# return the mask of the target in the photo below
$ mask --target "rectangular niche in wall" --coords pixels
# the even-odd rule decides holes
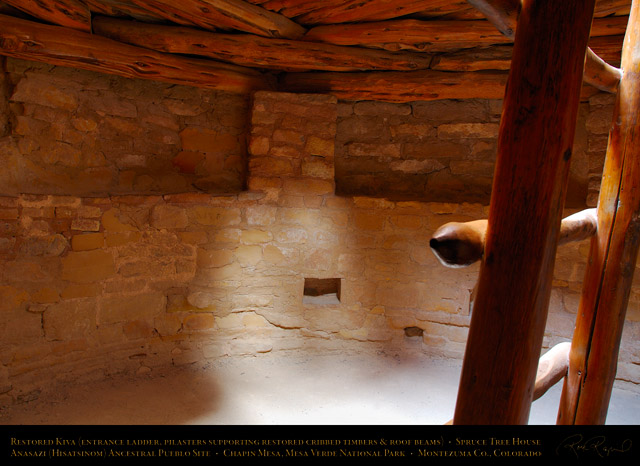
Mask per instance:
[[[341,285],[341,278],[305,278],[304,285],[303,300],[303,304],[322,305],[334,305],[340,303]]]

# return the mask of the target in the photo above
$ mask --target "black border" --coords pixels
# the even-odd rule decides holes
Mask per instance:
[[[82,461],[123,463],[130,460],[156,462],[206,462],[212,464],[258,463],[267,460],[331,463],[337,461],[370,463],[382,461],[447,464],[485,463],[490,464],[514,464],[555,460],[566,462],[612,461],[618,464],[639,464],[640,426],[455,426],[359,425],[278,425],[160,426],[154,425],[102,426],[66,426],[62,425],[30,426],[19,425],[1,426],[1,457],[13,464],[24,462],[29,464]]]

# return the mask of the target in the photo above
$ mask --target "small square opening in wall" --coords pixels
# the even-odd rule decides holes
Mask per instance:
[[[340,304],[341,284],[341,278],[305,278],[304,284],[303,301],[304,304],[324,305]]]

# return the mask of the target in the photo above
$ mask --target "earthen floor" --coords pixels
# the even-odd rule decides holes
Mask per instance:
[[[0,415],[0,424],[55,425],[233,425],[344,425],[353,424],[384,425],[445,424],[453,415],[461,361],[378,354],[374,355],[284,355],[268,354],[257,357],[228,358],[204,368],[185,367],[168,370],[161,375],[138,377],[118,377],[88,384],[62,387],[45,397],[4,410]],[[640,395],[638,391],[615,387],[606,424],[640,424]],[[554,424],[561,388],[558,384],[531,407],[530,424]]]

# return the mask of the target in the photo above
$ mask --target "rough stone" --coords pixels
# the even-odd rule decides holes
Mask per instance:
[[[413,115],[417,118],[422,120],[440,122],[460,121],[475,122],[482,122],[486,120],[487,116],[487,109],[484,101],[480,100],[457,101],[447,100],[439,100],[427,102],[417,102],[412,104],[413,110]]]
[[[190,215],[192,215],[195,221],[202,225],[220,226],[221,227],[239,224],[241,221],[241,213],[239,209],[229,209],[217,207],[196,206],[188,209]]]
[[[250,159],[249,168],[251,174],[259,176],[292,176],[295,174],[294,167],[290,160],[285,159],[278,157],[254,157]]]
[[[319,156],[324,157],[332,157],[334,154],[334,149],[335,145],[334,140],[324,139],[312,135],[308,137],[305,147],[305,151],[311,155]]]
[[[102,325],[137,320],[152,319],[163,312],[166,307],[166,296],[157,293],[151,294],[138,294],[130,296],[122,296],[106,297],[102,299],[97,315],[97,323],[100,327]]]
[[[379,214],[375,212],[355,212],[353,218],[355,227],[361,230],[382,230],[384,227],[386,221],[386,217]]]
[[[65,301],[48,307],[43,316],[43,325],[45,333],[45,338],[50,341],[55,340],[65,341],[89,336],[95,330],[96,324],[96,316],[95,301],[85,299],[81,300]]]
[[[400,157],[401,154],[399,145],[393,144],[363,143],[351,143],[347,145],[348,154],[352,156],[365,157],[388,157],[395,158]]]
[[[70,252],[67,256],[62,258],[62,279],[77,283],[90,283],[100,281],[112,277],[115,273],[115,265],[112,253],[101,250],[95,250],[93,251],[88,251]]]
[[[150,222],[153,227],[160,229],[181,229],[187,227],[189,221],[185,209],[179,206],[167,205],[161,205],[154,206],[151,213]]]
[[[241,242],[245,244],[257,244],[266,243],[272,240],[273,236],[269,231],[258,230],[252,229],[254,230],[246,230],[241,233]]]
[[[207,128],[195,127],[186,127],[180,134],[183,150],[190,151],[195,151],[209,153],[226,153],[237,150],[239,146],[239,142],[237,136],[229,133],[223,133],[217,130]]]
[[[70,245],[65,237],[59,234],[53,234],[55,235],[38,236],[34,236],[26,238],[20,247],[20,253],[36,256],[61,256]]]
[[[72,220],[71,225],[71,230],[85,231],[96,232],[100,230],[100,223],[98,220],[82,218],[77,218]]]
[[[215,319],[213,315],[204,313],[202,314],[194,314],[186,316],[183,321],[183,326],[186,330],[193,331],[201,331],[213,329],[215,326]]]
[[[410,159],[391,163],[390,166],[391,170],[407,173],[429,173],[444,169],[445,165],[439,161],[431,159],[419,160]]]
[[[253,266],[257,265],[262,259],[262,247],[257,245],[243,245],[235,249],[234,254],[240,265],[244,267]]]
[[[270,150],[271,145],[269,137],[259,136],[252,136],[249,145],[249,153],[255,156],[261,156],[268,155]]]
[[[454,124],[443,124],[438,126],[437,133],[439,138],[446,139],[477,138],[497,138],[500,125],[492,123],[456,123]]]
[[[86,233],[88,234],[73,235],[71,243],[72,249],[75,251],[84,251],[88,250],[101,249],[104,245],[104,235],[101,233]]]
[[[77,97],[71,92],[61,88],[47,81],[46,77],[33,74],[29,79],[22,79],[15,88],[10,100],[21,102],[26,102],[71,111],[76,109],[78,104]]]
[[[598,135],[603,135],[608,134],[612,124],[612,109],[609,107],[605,107],[603,108],[598,108],[591,112],[588,117],[586,123],[587,130],[592,133]]]
[[[289,130],[285,130],[279,129],[274,131],[273,136],[273,141],[277,143],[282,143],[293,146],[302,147],[305,141],[305,136],[301,133],[297,131]]]
[[[357,102],[353,107],[353,112],[357,115],[410,115],[412,112],[412,107],[408,104],[396,104],[383,102],[369,101],[365,101],[361,102]]]
[[[333,183],[329,181],[318,179],[298,178],[300,179],[284,179],[284,189],[287,193],[297,195],[321,195],[333,193],[334,189]]]
[[[122,222],[119,216],[119,212],[114,209],[110,209],[103,214],[102,219],[102,225],[105,230],[115,232],[128,232],[137,230],[133,225]]]
[[[200,267],[210,268],[211,267],[221,267],[229,264],[233,262],[233,251],[226,249],[218,249],[212,250],[198,249],[197,256],[197,265]]]

